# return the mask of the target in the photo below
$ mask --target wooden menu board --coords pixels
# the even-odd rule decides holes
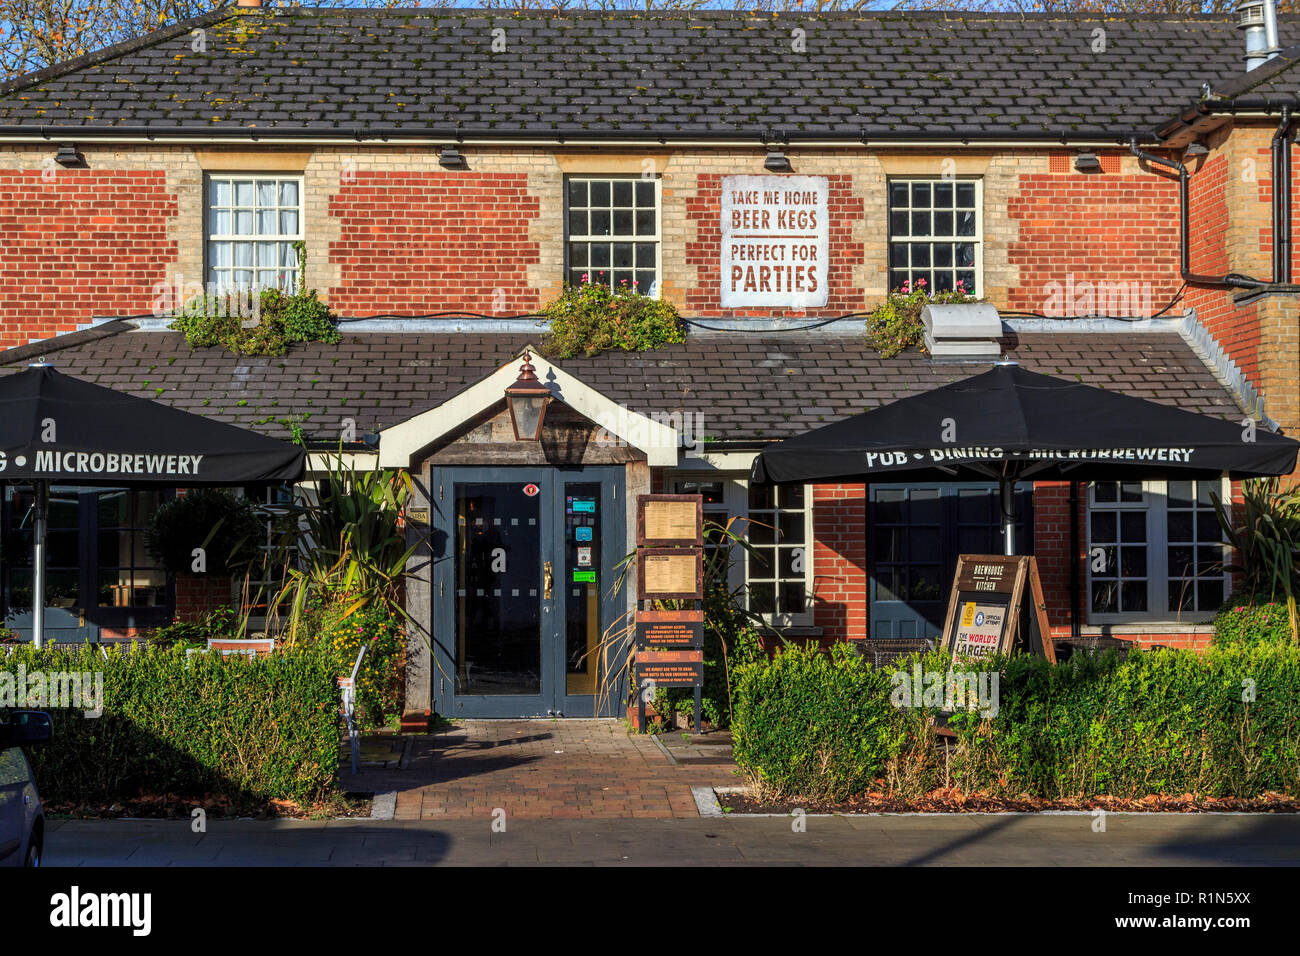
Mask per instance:
[[[637,496],[637,545],[652,547],[697,546],[702,543],[702,496],[689,494],[643,494]]]
[[[944,648],[957,657],[988,657],[1017,648],[1042,655],[1055,664],[1056,658],[1036,561],[1033,556],[961,555],[958,560],[942,634]]]
[[[701,599],[703,591],[703,548],[644,548],[639,550],[638,600]]]
[[[636,615],[632,673],[637,701],[635,727],[639,732],[645,730],[647,695],[659,687],[685,687],[694,689],[694,726],[698,733],[702,728],[702,705],[704,612],[693,605],[703,599],[703,496],[698,494],[638,494],[636,518],[638,608]],[[690,601],[688,609],[654,610],[645,605],[662,600]]]

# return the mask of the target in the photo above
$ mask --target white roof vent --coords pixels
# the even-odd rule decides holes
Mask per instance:
[[[932,304],[924,307],[921,314],[926,348],[933,357],[943,359],[985,360],[997,357],[1001,351],[999,339],[1002,334],[1002,323],[996,307],[988,303]]]

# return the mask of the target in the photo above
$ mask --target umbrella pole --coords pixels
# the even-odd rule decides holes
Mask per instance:
[[[1004,475],[1000,480],[1000,488],[1003,536],[1004,540],[1004,555],[1013,557],[1016,553],[1015,538],[1015,524],[1016,520],[1014,482]]]
[[[44,637],[46,538],[48,494],[48,481],[38,479],[33,482],[35,498],[33,536],[33,581],[32,602],[33,614],[32,633],[35,647],[39,649],[44,646]]]

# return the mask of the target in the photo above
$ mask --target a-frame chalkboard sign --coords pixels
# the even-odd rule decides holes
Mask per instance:
[[[956,657],[985,657],[1018,649],[1042,655],[1055,664],[1056,657],[1036,562],[1034,556],[961,555],[958,560],[943,630],[943,647]]]

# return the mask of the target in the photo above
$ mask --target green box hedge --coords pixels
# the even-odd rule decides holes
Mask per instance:
[[[334,787],[339,745],[339,698],[332,661],[320,651],[289,651],[254,660],[241,656],[196,654],[187,659],[182,650],[138,646],[131,652],[111,651],[106,659],[95,646],[73,651],[43,649],[23,645],[0,657],[0,672],[79,672],[103,674],[103,715],[87,718],[80,709],[46,708],[54,719],[54,741],[28,750],[43,798],[52,803],[106,804],[143,795],[224,796],[243,806],[281,798],[307,803],[325,795]]]
[[[838,800],[871,788],[874,780],[884,774],[886,765],[903,751],[905,723],[889,704],[891,685],[887,672],[874,669],[842,643],[828,655],[812,647],[790,645],[774,656],[740,667],[733,697],[732,731],[734,755],[740,767],[762,791],[773,795]]]
[[[1284,602],[1261,601],[1242,604],[1230,604],[1221,609],[1214,620],[1214,643],[1223,645],[1236,644],[1291,644],[1290,618],[1287,606]]]
[[[877,670],[842,648],[830,656],[795,647],[744,668],[739,675],[733,724],[736,758],[742,770],[767,796],[840,801],[871,790],[907,799],[943,786],[1002,797],[1087,798],[1102,795],[1133,799],[1151,794],[1251,798],[1270,792],[1300,795],[1300,649],[1290,645],[1230,646],[1204,652],[1161,650],[1073,658],[1059,667],[1026,655],[981,664],[998,675],[998,709],[993,717],[960,712],[949,721],[957,739],[945,746],[930,723],[938,708],[900,708],[891,703],[892,672],[920,666],[924,672],[945,672],[951,663],[940,653]]]

